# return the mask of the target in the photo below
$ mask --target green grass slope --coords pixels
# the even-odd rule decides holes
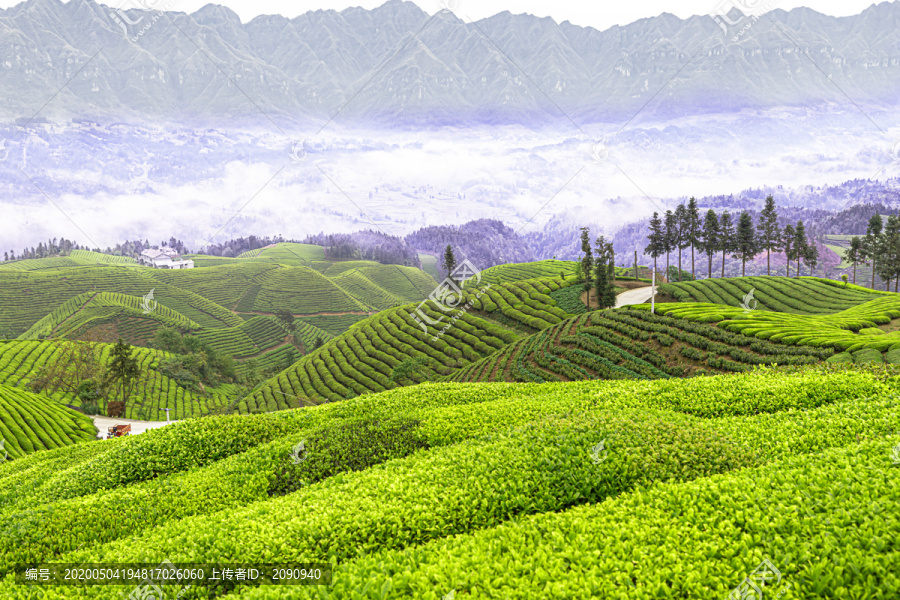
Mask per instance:
[[[298,244],[280,244],[248,253],[245,258],[196,257],[197,269],[174,270],[145,268],[130,259],[77,250],[72,256],[7,262],[0,266],[0,300],[7,307],[0,316],[0,338],[34,339],[55,333],[63,322],[71,335],[84,335],[86,331],[102,332],[104,341],[118,336],[144,346],[161,324],[192,331],[235,327],[259,314],[270,315],[284,309],[333,335],[343,332],[355,322],[379,310],[425,299],[437,285],[433,278],[419,269],[366,261],[325,261],[321,247]],[[142,298],[152,290],[160,308],[151,315],[143,314]]]
[[[150,271],[153,278],[159,281],[197,294],[229,310],[234,310],[244,295],[260,283],[260,279],[264,274],[279,268],[278,265],[261,262],[239,261],[212,267],[183,270],[173,270],[155,269]]]
[[[89,416],[72,410],[42,396],[9,386],[0,384],[0,438],[3,442],[0,452],[0,462],[20,458],[30,453],[64,447],[95,439],[97,431]]]
[[[429,275],[436,280],[440,279],[440,273],[438,267],[438,257],[428,254],[419,253],[418,257],[423,266],[423,270]]]
[[[0,271],[28,271],[52,269],[67,267],[82,266],[82,263],[70,257],[50,257],[52,258],[31,259],[27,259],[12,261],[7,261],[0,263]]]
[[[342,289],[331,280],[313,269],[301,266],[271,270],[259,276],[261,287],[250,305],[242,299],[243,308],[249,308],[245,312],[259,312],[272,314],[280,310],[286,310],[296,315],[313,314],[324,312],[332,313],[349,312],[366,312],[366,306]]]
[[[745,297],[752,291],[755,302],[750,303],[751,308],[755,305],[757,310],[799,314],[834,314],[882,296],[886,292],[877,292],[857,286],[849,285],[830,280],[808,277],[795,278],[758,276],[720,279],[711,279],[689,282],[663,284],[659,288],[660,294],[667,294],[682,302],[696,302],[741,307]]]
[[[795,598],[890,598],[900,593],[895,535],[900,519],[893,509],[900,497],[890,456],[898,425],[897,372],[816,369],[790,373],[768,371],[683,380],[516,384],[446,384],[418,386],[311,408],[270,414],[191,420],[131,438],[35,455],[0,466],[0,516],[8,534],[0,538],[0,598],[120,599],[119,586],[30,586],[14,583],[13,565],[32,562],[107,563],[331,562],[335,570],[332,586],[192,587],[186,596],[235,599],[304,598],[439,598],[451,594],[484,598],[679,597],[722,599],[767,557]]]

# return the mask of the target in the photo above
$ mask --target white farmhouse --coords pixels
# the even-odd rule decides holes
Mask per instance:
[[[149,265],[155,268],[176,269],[189,269],[194,268],[193,260],[188,259],[184,260],[174,249],[164,246],[159,249],[149,249],[142,251],[140,259],[141,264]]]

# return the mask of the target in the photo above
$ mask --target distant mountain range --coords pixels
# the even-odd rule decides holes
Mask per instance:
[[[762,109],[775,106],[811,106],[855,103],[876,108],[896,105],[900,83],[900,2],[883,2],[851,17],[833,18],[805,8],[770,11],[735,42],[707,15],[683,20],[669,14],[602,31],[545,18],[506,12],[469,24],[449,11],[430,16],[410,2],[392,0],[373,10],[313,11],[293,19],[262,15],[245,24],[230,9],[211,4],[192,14],[106,7],[91,0],[30,0],[0,12],[0,119],[89,117],[108,119],[162,119],[187,122],[270,121],[281,127],[324,122],[339,112],[337,122],[386,126],[498,123],[550,124],[625,121],[641,109],[642,118]]]

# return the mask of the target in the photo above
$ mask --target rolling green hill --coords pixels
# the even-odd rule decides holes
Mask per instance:
[[[225,259],[201,268],[172,270],[145,268],[130,259],[74,250],[71,256],[10,262],[0,265],[0,300],[8,307],[0,315],[0,338],[36,339],[41,336],[62,334],[76,337],[87,332],[100,333],[111,341],[118,335],[133,343],[144,345],[160,325],[176,326],[186,332],[236,327],[258,315],[270,315],[284,309],[333,336],[346,330],[350,325],[380,310],[424,299],[438,284],[420,269],[362,261],[325,261],[321,247],[295,244],[279,244],[274,247],[248,253],[246,258]],[[147,314],[143,311],[142,300],[152,290],[159,309]]]
[[[65,407],[42,396],[9,386],[0,384],[0,441],[0,464],[6,459],[17,459],[33,452],[63,447],[95,439],[97,430],[88,416]]]
[[[436,280],[440,279],[440,274],[438,268],[438,258],[432,255],[419,253],[418,257],[422,264],[424,271]]]
[[[332,563],[335,575],[330,586],[192,586],[191,597],[215,596],[223,599],[320,598],[394,598],[487,597],[529,599],[553,594],[558,597],[651,598],[664,594],[708,600],[726,598],[766,557],[779,572],[779,580],[769,582],[773,597],[789,586],[790,597],[891,597],[900,589],[893,538],[900,519],[892,509],[900,500],[890,456],[897,439],[896,371],[808,369],[797,373],[759,372],[683,380],[518,384],[438,384],[391,391],[322,406],[271,414],[190,420],[137,436],[32,455],[0,467],[0,515],[8,532],[0,538],[0,598],[31,597],[36,588],[14,582],[13,566],[29,563],[269,563]],[[43,600],[119,599],[121,586],[40,586]]]
[[[868,348],[883,351],[900,348],[900,332],[891,322],[900,317],[900,295],[889,294],[840,312],[824,315],[809,315],[760,311],[749,311],[720,305],[685,303],[660,304],[657,308],[659,313],[693,321],[718,322],[719,328],[758,338],[787,344],[852,351]]]
[[[759,364],[798,365],[820,362],[891,363],[900,362],[900,323],[891,323],[900,317],[900,295],[870,292],[826,280],[750,277],[663,285],[660,290],[682,298],[714,298],[720,303],[702,302],[661,303],[656,305],[656,315],[649,314],[650,305],[587,313],[531,335],[449,376],[448,380],[464,382],[508,381],[572,381],[586,379],[656,379],[748,370]],[[746,311],[739,305],[752,288],[760,310]],[[563,307],[567,305],[560,294],[576,288],[572,286],[553,294]],[[848,307],[838,313],[836,307]]]
[[[479,299],[477,291],[467,291],[460,307],[471,302],[469,309],[456,308],[444,312],[430,301],[423,305],[424,314],[432,323],[422,319],[425,329],[412,318],[419,306],[407,305],[383,311],[358,323],[268,382],[238,406],[241,411],[285,409],[291,399],[314,403],[337,400],[396,387],[401,384],[390,380],[393,370],[403,362],[412,359],[423,360],[421,368],[411,376],[411,382],[420,382],[451,374],[470,363],[479,361],[521,337],[557,324],[572,315],[558,307],[550,294],[565,284],[561,279],[537,279],[492,286]],[[445,333],[440,333],[451,323]]]
[[[507,283],[538,278],[574,278],[579,267],[579,263],[571,261],[547,260],[534,262],[498,265],[481,271],[481,283],[479,284],[475,278],[466,282],[466,287],[477,286],[488,284]]]
[[[0,271],[0,305],[4,306],[0,314],[0,337],[14,338],[26,332],[39,321],[74,298],[89,292],[109,292],[131,296],[139,300],[153,290],[155,299],[160,306],[170,309],[203,327],[215,328],[240,325],[242,319],[227,309],[193,292],[156,280],[150,268],[123,268],[112,266],[93,266],[23,272],[15,271]]]
[[[146,345],[160,327],[172,327],[184,330],[199,330],[200,326],[176,311],[162,305],[156,306],[149,312],[144,311],[142,298],[109,292],[87,292],[71,299],[36,323],[17,339],[32,340],[51,338],[89,339],[96,328],[107,327],[107,331],[97,335],[97,339],[115,339],[120,337],[132,344]]]
[[[272,246],[243,253],[237,258],[257,258],[272,259],[283,264],[305,264],[310,261],[321,260],[325,260],[325,253],[322,247],[314,245],[291,243],[278,243]]]
[[[751,337],[728,332],[709,325],[657,315],[638,310],[619,309],[592,312],[573,318],[509,345],[500,352],[468,366],[451,376],[449,380],[461,382],[516,381],[524,382],[573,381],[588,379],[663,379],[721,372],[738,372],[752,369],[756,365],[776,364],[783,365],[813,364],[833,356],[832,349],[804,348],[768,342]]]
[[[752,296],[759,304],[752,304],[759,310],[798,314],[833,314],[882,296],[887,292],[876,292],[866,288],[824,279],[809,277],[792,278],[758,276],[721,279],[708,279],[690,282],[664,284],[658,287],[661,294],[667,294],[682,302],[699,302],[741,307],[744,299],[752,290]]]
[[[144,377],[127,409],[126,418],[153,420],[165,420],[166,414],[163,408],[168,407],[172,409],[171,418],[199,417],[227,404],[229,396],[233,391],[230,385],[224,385],[218,388],[206,388],[205,393],[194,393],[179,386],[177,382],[159,371],[161,361],[169,355],[161,351],[144,348],[135,348],[135,354]],[[61,360],[65,355],[63,346],[67,342],[55,341],[0,341],[0,384],[24,389],[36,376],[42,365]],[[59,404],[82,405],[78,399],[61,391],[51,394],[44,390],[41,395],[47,395]],[[96,350],[99,361],[108,362],[111,344],[96,344]]]

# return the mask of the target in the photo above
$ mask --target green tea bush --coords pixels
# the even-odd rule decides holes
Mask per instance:
[[[628,494],[603,503],[529,517],[496,527],[403,550],[386,550],[342,564],[335,573],[333,585],[326,590],[294,589],[287,593],[271,588],[247,589],[241,600],[267,600],[271,598],[358,598],[362,599],[438,597],[452,589],[462,597],[499,597],[522,600],[550,595],[555,597],[650,598],[669,597],[725,599],[766,558],[781,572],[780,589],[797,598],[888,598],[900,595],[900,576],[895,568],[899,554],[892,534],[900,528],[900,516],[891,508],[900,502],[900,486],[896,485],[896,470],[887,466],[892,442],[880,441],[840,448],[685,483],[669,481],[643,493]]]

